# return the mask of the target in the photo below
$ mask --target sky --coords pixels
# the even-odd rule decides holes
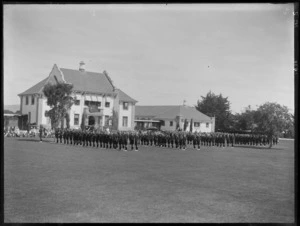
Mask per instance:
[[[209,91],[228,98],[233,113],[241,113],[249,104],[253,109],[266,102],[276,102],[294,111],[294,4],[153,4],[149,5],[137,4],[117,5],[111,4],[91,5],[4,5],[4,105],[20,104],[18,95],[48,76],[54,64],[63,68],[78,69],[80,60],[86,62],[86,71],[99,72],[106,70],[116,87],[121,89],[130,96],[138,101],[137,105],[181,105],[185,99],[188,106],[195,106]]]

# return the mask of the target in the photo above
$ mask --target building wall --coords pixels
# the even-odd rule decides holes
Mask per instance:
[[[37,125],[43,124],[42,123],[42,115],[44,114],[43,109],[44,108],[43,105],[43,97],[38,97],[37,104],[37,113],[39,114],[36,114],[37,120]],[[51,125],[50,125],[46,127],[51,127]]]
[[[39,111],[39,116],[41,119],[41,124],[48,126],[46,127],[50,126],[51,128],[51,123],[50,118],[45,116],[45,112],[49,110],[50,110],[50,108],[47,104],[47,100],[44,96],[42,99],[41,97],[41,102],[40,104],[42,107],[41,111]]]
[[[165,125],[166,126],[161,126],[161,130],[174,131],[176,130],[176,122],[174,118],[174,120],[168,119],[164,119]],[[170,126],[170,122],[172,121],[173,122],[173,126]]]
[[[101,108],[103,108],[103,113],[105,118],[105,115],[111,116],[113,115],[114,99],[115,98],[107,96],[102,98]],[[105,107],[105,102],[107,102],[105,101],[110,102],[110,106],[109,108]],[[105,121],[104,119],[103,122]]]
[[[22,114],[29,114],[29,112],[31,113],[30,120],[28,117],[28,121],[31,123],[36,123],[36,113],[37,97],[36,97],[32,95],[27,95],[28,97],[28,105],[26,105],[26,95],[22,96],[23,100],[21,102],[22,105],[20,109],[22,109],[21,115]],[[31,102],[33,97],[35,100],[34,104],[32,106]]]
[[[193,132],[205,132],[210,133],[208,132],[213,132],[213,125],[210,121],[208,127],[206,127],[206,122],[201,122],[199,127],[195,127],[193,124]],[[159,119],[165,121],[165,126],[161,126],[161,130],[171,131],[175,131],[176,129],[176,120],[166,119]],[[183,131],[184,127],[184,121],[181,117],[180,119],[180,127]],[[188,121],[188,125],[187,126],[186,131],[190,131],[190,121]],[[170,121],[173,121],[173,126],[170,126]],[[193,123],[194,125],[194,122]]]
[[[82,118],[83,111],[84,107],[84,103],[85,97],[80,94],[72,94],[72,97],[77,99],[80,100],[80,104],[78,105],[73,104],[69,112],[70,116],[70,128],[73,129],[77,129],[81,128]],[[78,125],[74,125],[74,118],[75,114],[79,114],[79,121]]]
[[[132,112],[136,111],[135,110],[135,104],[133,103],[128,102],[128,110],[124,110],[123,107],[123,103],[121,100],[119,103],[119,110],[118,129],[121,130],[125,131],[126,130],[134,130],[134,117],[132,117]],[[127,127],[123,127],[123,117],[126,116],[128,117],[128,125]]]

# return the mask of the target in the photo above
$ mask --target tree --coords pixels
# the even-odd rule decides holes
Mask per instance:
[[[190,132],[193,132],[193,119],[191,119],[190,124]]]
[[[195,106],[197,110],[211,117],[216,117],[215,126],[216,126],[216,130],[227,130],[231,128],[232,123],[231,119],[230,102],[228,101],[228,97],[223,97],[222,94],[216,95],[210,91],[209,91],[205,97],[201,96],[202,100],[201,101],[197,100],[197,105]]]
[[[255,116],[254,114],[254,119],[257,126],[256,130],[264,133],[269,137],[267,138],[271,139],[273,135],[278,135],[284,131],[287,131],[293,124],[293,115],[289,113],[288,107],[279,105],[278,103],[266,102],[266,103],[260,106],[259,107],[256,111]],[[272,142],[270,142],[270,149],[272,146]]]
[[[238,113],[234,115],[234,119],[233,121],[235,122],[234,125],[235,130],[249,130],[253,131],[256,126],[256,124],[254,120],[256,112],[257,111],[252,110],[250,105],[244,109],[246,110],[240,114],[238,114]]]
[[[80,126],[82,131],[85,131],[85,114],[82,114],[81,126]]]
[[[44,94],[47,98],[47,105],[51,107],[51,108],[47,113],[51,120],[51,126],[52,128],[56,128],[58,126],[59,122],[63,122],[61,124],[61,128],[65,127],[64,126],[63,124],[64,118],[69,117],[67,116],[66,116],[74,101],[72,97],[70,96],[72,92],[73,86],[72,84],[62,83],[60,83],[54,84],[49,83],[45,85],[43,90]]]
[[[184,121],[184,127],[183,131],[186,131],[188,126],[188,120],[186,118]]]
[[[69,130],[70,127],[70,117],[69,113],[66,113],[65,117],[66,121],[66,125]]]

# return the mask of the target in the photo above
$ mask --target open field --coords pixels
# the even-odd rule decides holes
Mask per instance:
[[[294,222],[294,141],[288,140],[281,140],[279,144],[272,149],[239,147],[231,148],[224,148],[202,147],[200,151],[189,149],[185,151],[159,148],[141,147],[139,152],[122,152],[115,150],[76,147],[45,142],[39,143],[37,138],[4,138],[4,219],[5,223],[14,222],[118,222],[262,222],[289,223]]]

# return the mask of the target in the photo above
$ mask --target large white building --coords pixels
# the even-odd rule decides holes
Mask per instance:
[[[80,62],[79,70],[60,68],[55,64],[52,69],[49,75],[44,79],[24,92],[19,94],[20,100],[20,109],[22,117],[30,124],[43,125],[49,127],[51,126],[51,122],[46,113],[50,108],[47,104],[47,100],[43,93],[43,87],[48,83],[53,83],[60,82],[73,84],[73,91],[72,96],[75,100],[75,101],[69,112],[70,120],[70,128],[79,129],[82,125],[87,126],[93,126],[97,128],[102,128],[106,126],[111,126],[113,115],[117,118],[117,129],[122,130],[134,130],[134,125],[135,105],[137,101],[132,98],[119,89],[115,88],[110,78],[106,72],[100,73],[86,71],[84,62]]]

